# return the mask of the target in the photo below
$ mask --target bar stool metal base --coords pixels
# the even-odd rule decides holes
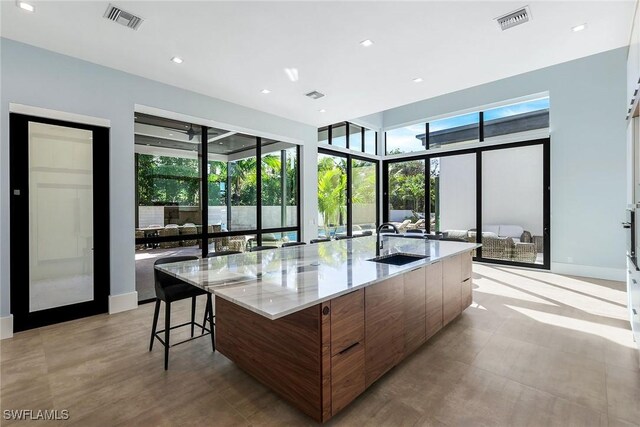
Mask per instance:
[[[164,369],[168,370],[169,348],[209,335],[211,337],[212,349],[215,353],[215,327],[211,295],[208,292],[204,318],[202,323],[195,322],[195,297],[192,298],[192,312],[191,321],[186,322],[175,326],[170,326],[170,312],[171,302],[165,302],[165,329],[156,331],[161,299],[156,299],[153,324],[149,350],[152,351],[153,347],[154,339],[156,339],[163,345],[165,352]],[[191,326],[191,337],[176,343],[170,343],[170,331],[184,326]],[[194,330],[195,326],[201,329],[200,335],[194,336]],[[159,335],[164,334],[164,339]],[[206,326],[207,321],[210,324]]]

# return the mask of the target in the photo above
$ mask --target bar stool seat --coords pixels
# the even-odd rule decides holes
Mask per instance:
[[[156,299],[149,351],[153,349],[154,340],[158,339],[165,349],[164,370],[168,370],[169,348],[207,335],[211,335],[212,348],[215,352],[215,336],[211,293],[184,282],[173,276],[155,269],[156,265],[178,262],[197,260],[196,256],[176,256],[157,259],[154,263],[154,271]],[[171,326],[171,303],[191,297],[191,321],[177,325]],[[184,326],[191,326],[191,338],[172,344],[170,340],[170,331]],[[204,319],[201,325],[195,321],[196,296],[207,295]],[[157,331],[157,325],[161,301],[165,302],[165,326],[163,330]],[[201,335],[194,336],[196,326],[201,329]],[[208,320],[210,327],[205,326]],[[164,333],[164,339],[159,336]]]

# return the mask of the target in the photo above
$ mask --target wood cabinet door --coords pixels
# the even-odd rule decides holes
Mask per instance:
[[[426,267],[426,339],[430,338],[442,328],[443,324],[443,293],[442,270],[442,262],[437,262]]]
[[[358,290],[331,300],[331,355],[333,356],[356,343],[364,341],[364,289]]]
[[[447,324],[460,314],[461,310],[461,275],[462,269],[461,262],[462,256],[458,255],[444,259],[443,262],[443,325]]]
[[[422,267],[404,274],[404,315],[405,356],[411,353],[423,344],[426,339],[426,282],[425,278],[426,272],[426,267]]]
[[[462,274],[461,280],[463,281],[472,277],[472,256],[471,252],[467,252],[469,253],[464,253],[460,255],[461,260]]]
[[[472,282],[470,278],[465,280],[461,284],[461,312],[463,311],[472,304]]]
[[[366,382],[367,387],[394,366],[402,359],[404,352],[404,281],[402,275],[365,288],[365,360]]]
[[[345,349],[341,352],[332,357],[331,396],[332,415],[336,414],[350,403],[360,394],[365,390],[365,351],[363,343],[359,342]]]

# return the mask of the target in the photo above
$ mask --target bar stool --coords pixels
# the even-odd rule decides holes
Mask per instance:
[[[228,250],[223,250],[225,251],[210,252],[208,253],[207,258],[219,257],[222,256],[239,254],[241,253],[240,251]]]
[[[306,245],[306,243],[304,242],[287,242],[282,244],[282,247],[290,247]]]
[[[256,246],[252,248],[251,247],[250,252],[255,252],[267,250],[277,249],[277,247],[275,246]]]
[[[324,238],[320,238],[312,239],[310,240],[310,244],[313,244],[325,242],[329,242],[331,241],[330,238],[322,237]]]
[[[353,236],[343,235],[339,236],[338,236],[334,239],[337,240],[349,240],[353,238]]]
[[[160,258],[154,262],[154,271],[156,298],[155,310],[150,342],[149,351],[152,351],[154,338],[158,339],[165,348],[164,363],[164,369],[168,370],[169,348],[203,336],[211,335],[212,348],[215,353],[215,340],[211,294],[204,290],[184,282],[177,278],[168,274],[155,269],[155,265],[186,261],[197,260],[198,258],[194,256],[176,256],[170,257]],[[191,297],[192,301],[191,321],[180,324],[172,327],[170,324],[171,308],[171,303]],[[195,317],[196,297],[202,295],[206,295],[207,299],[205,313],[205,319],[209,319],[209,329],[205,325],[206,321],[201,324],[195,323]],[[191,326],[191,338],[179,342],[174,344],[170,344],[170,330],[189,325]],[[157,331],[157,325],[159,314],[161,301],[165,301],[165,329]],[[194,329],[197,325],[201,330],[201,335],[194,337]],[[164,340],[158,336],[164,332]]]

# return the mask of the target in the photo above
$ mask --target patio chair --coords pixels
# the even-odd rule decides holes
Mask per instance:
[[[187,223],[182,226],[179,230],[179,235],[192,235],[197,234],[197,229],[196,225],[191,223]],[[186,247],[190,246],[194,246],[198,244],[198,239],[191,239],[189,240],[184,240],[180,242],[180,245]]]
[[[416,222],[411,224],[411,223],[407,225],[407,229],[410,230],[424,229],[425,227],[425,219],[418,219]]]
[[[404,232],[404,229],[405,231],[410,223],[411,225],[411,220],[407,219],[409,220],[406,220],[401,223],[393,223],[397,228],[400,233]]]
[[[163,229],[159,230],[159,236],[163,237],[174,236],[179,235],[179,229],[177,225],[173,224],[169,224]],[[162,248],[175,248],[179,246],[179,241],[170,241],[168,242],[161,242],[159,246]]]

